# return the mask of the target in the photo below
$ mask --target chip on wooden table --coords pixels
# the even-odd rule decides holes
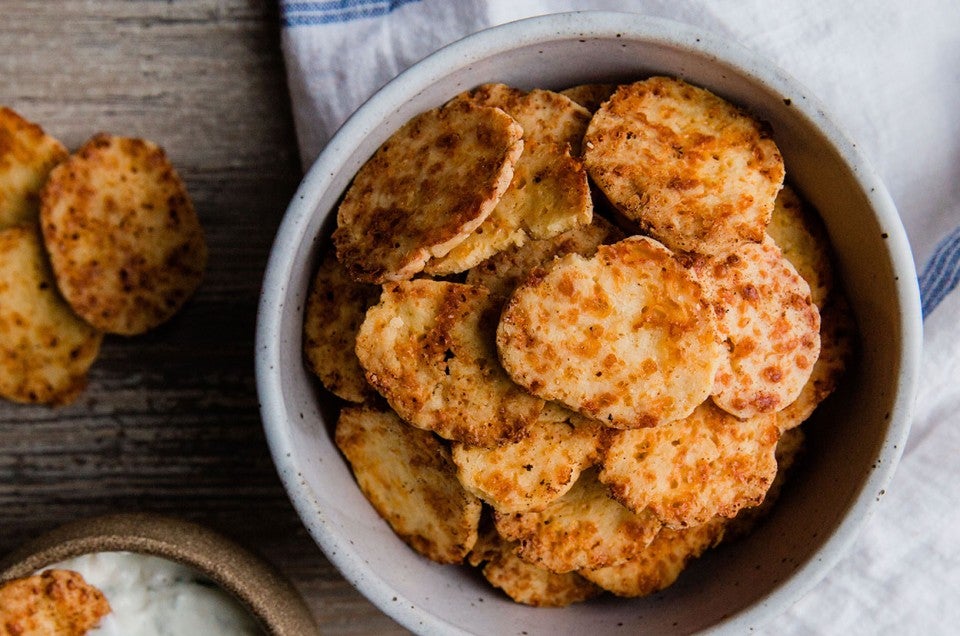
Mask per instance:
[[[729,255],[698,263],[695,268],[709,300],[716,311],[720,333],[727,343],[727,354],[717,373],[712,398],[717,405],[741,419],[759,414],[779,411],[795,400],[808,380],[820,351],[820,314],[811,298],[809,286],[768,237],[763,243],[746,243]]]
[[[847,300],[839,288],[835,288],[833,293],[827,300],[820,313],[821,320],[820,331],[820,352],[809,378],[796,399],[777,413],[780,430],[788,430],[798,426],[809,418],[815,410],[838,386],[846,370],[852,363],[855,352],[857,330],[852,311]]]
[[[458,477],[465,488],[501,512],[541,509],[568,491],[576,481],[583,469],[593,464],[597,458],[600,423],[582,416],[549,402],[538,419],[529,425],[527,435],[518,441],[487,448],[456,443],[452,445],[452,458],[458,469]]]
[[[517,554],[523,560],[559,573],[589,568],[593,569],[623,562],[634,556],[652,541],[663,525],[649,510],[638,514],[631,511],[610,497],[605,486],[597,480],[596,470],[592,468],[584,471],[572,489],[540,511],[532,511],[509,513],[495,513],[495,526],[501,537],[518,543]]]
[[[705,90],[676,79],[655,77],[620,87],[593,116],[584,140],[584,159],[590,176],[616,207],[671,249],[712,255],[726,254],[743,242],[761,242],[784,177],[783,159],[764,126],[731,104]]]
[[[46,247],[49,253],[59,289],[76,312],[92,325],[105,332],[124,335],[140,334],[167,321],[187,302],[201,282],[208,257],[204,234],[187,189],[162,149],[148,140],[97,134],[51,172],[41,194],[41,223]]]
[[[455,100],[443,107],[430,110],[415,117],[390,136],[356,174],[337,212],[337,228],[333,234],[338,256],[355,280],[378,283],[408,279],[420,271],[431,257],[442,257],[462,241],[486,219],[500,200],[513,177],[514,165],[523,151],[522,128],[502,110]]]
[[[548,239],[532,240],[521,246],[515,246],[501,251],[467,271],[465,283],[484,286],[493,294],[507,297],[524,280],[535,267],[546,264],[556,257],[571,253],[576,253],[587,258],[594,256],[599,245],[616,242],[625,237],[621,230],[602,217],[595,215],[589,224],[579,226]]]
[[[822,308],[833,287],[834,274],[831,259],[831,247],[828,235],[822,221],[816,213],[789,185],[785,185],[777,197],[771,221],[767,228],[767,232],[786,258],[809,285],[812,299],[818,308]]]
[[[68,156],[68,151],[58,140],[46,134],[40,126],[27,120],[10,108],[0,106],[0,229],[36,220],[39,213],[39,193],[51,169]]]
[[[478,446],[493,446],[522,438],[530,424],[537,419],[544,405],[544,401],[529,394],[511,381],[497,360],[495,333],[501,302],[482,287],[424,279],[385,284],[380,302],[369,309],[358,333],[356,352],[369,382],[380,392],[403,419],[420,428],[430,430],[447,439]]]
[[[29,224],[0,230],[0,355],[0,396],[17,402],[32,403],[65,404],[74,401],[86,385],[88,369],[97,357],[103,335],[77,316],[58,293],[36,226]]]
[[[592,598],[600,594],[602,590],[575,572],[570,572],[559,574],[522,560],[516,554],[516,544],[502,539],[494,532],[482,533],[477,544],[485,544],[479,549],[470,554],[471,564],[481,566],[481,573],[491,584],[500,589],[516,602],[537,607],[562,607]]]
[[[347,406],[342,409],[336,426],[335,441],[348,460],[361,490],[376,510],[389,524],[397,535],[418,552],[439,563],[461,563],[476,542],[482,505],[480,500],[466,492],[456,478],[456,469],[445,446],[429,432],[417,429],[403,422],[395,413],[370,406]]]
[[[592,204],[586,172],[579,158],[580,144],[589,119],[587,111],[564,96],[545,90],[526,92],[501,84],[487,84],[458,96],[455,100],[502,109],[523,127],[524,150],[516,164],[513,177],[509,187],[489,217],[460,244],[443,257],[429,261],[424,268],[428,274],[443,275],[465,271],[501,250],[523,244],[532,239],[548,238],[574,227],[591,222]]]
[[[722,540],[727,519],[715,518],[699,525],[681,529],[663,528],[649,545],[634,557],[621,564],[592,570],[583,570],[579,572],[583,577],[604,589],[622,597],[641,597],[660,591],[672,585],[691,561],[702,555],[706,550],[715,546]]]
[[[609,486],[612,496],[631,510],[652,512],[668,527],[676,529],[703,524],[717,516],[732,517],[743,508],[756,505],[762,501],[777,471],[775,452],[779,435],[776,415],[771,413],[741,420],[717,407],[707,400],[687,418],[650,428],[621,431],[608,431],[601,455],[599,479]]]
[[[374,285],[356,282],[348,274],[331,249],[325,254],[312,281],[306,305],[303,330],[304,338],[304,354],[310,369],[317,375],[325,387],[339,397],[349,401],[361,403],[377,393],[366,380],[355,351],[357,333],[368,308],[377,302],[381,288]]]
[[[587,259],[571,253],[537,270],[514,292],[502,314],[496,340],[504,368],[515,381],[543,399],[556,400],[583,414],[617,428],[652,426],[688,416],[710,393],[722,355],[715,316],[703,298],[700,285],[668,249],[651,238],[637,236],[599,247],[594,257]]]
[[[0,583],[0,636],[82,636],[98,625],[101,619],[111,611],[109,604],[100,590],[86,582],[79,573],[67,570],[50,569],[34,575]]]
[[[590,83],[577,85],[560,91],[560,93],[587,109],[589,112],[594,113],[617,89],[617,84],[601,83]]]

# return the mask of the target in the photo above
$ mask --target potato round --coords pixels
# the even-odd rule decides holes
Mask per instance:
[[[138,335],[167,321],[178,311],[200,285],[208,256],[203,231],[185,186],[161,148],[147,140],[98,134],[52,171],[41,193],[41,226],[59,289],[77,314],[102,331],[124,335]]]
[[[617,429],[651,426],[687,417],[709,395],[722,357],[715,318],[693,277],[664,246],[647,237],[632,237],[611,245],[601,245],[591,260],[571,253],[534,272],[513,294],[501,317],[496,340],[504,368],[515,381],[543,399],[554,400]]]
[[[85,634],[98,625],[101,619],[111,611],[108,601],[99,589],[85,581],[81,574],[70,570],[48,569],[38,574],[11,580],[0,585],[0,633],[13,636],[64,635],[68,636]]]

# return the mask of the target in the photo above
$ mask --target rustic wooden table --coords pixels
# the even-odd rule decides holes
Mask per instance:
[[[173,321],[139,338],[106,337],[88,387],[76,403],[63,408],[29,407],[0,401],[0,555],[49,528],[74,519],[115,511],[153,511],[201,522],[259,551],[292,579],[311,606],[324,634],[402,633],[400,628],[357,593],[327,561],[301,525],[275,473],[261,428],[253,371],[255,315],[262,274],[274,234],[301,175],[284,77],[275,0],[3,0],[0,16],[0,99],[73,149],[97,131],[149,138],[163,146],[187,183],[207,234],[210,256],[206,279],[196,296]]]

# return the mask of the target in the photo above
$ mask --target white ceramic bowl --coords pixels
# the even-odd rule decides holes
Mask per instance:
[[[833,124],[812,95],[785,74],[739,46],[679,24],[636,15],[587,12],[534,18],[483,31],[438,51],[391,81],[351,117],[326,147],[302,183],[281,225],[266,273],[259,312],[257,340],[257,380],[266,432],[277,467],[291,498],[310,533],[347,579],[387,614],[411,630],[423,633],[531,634],[684,633],[712,628],[742,633],[781,612],[819,581],[849,546],[888,485],[908,432],[921,346],[921,321],[914,266],[903,228],[885,188],[858,149]],[[430,563],[402,544],[364,499],[331,439],[336,407],[301,363],[301,324],[309,279],[317,264],[318,248],[332,230],[336,202],[359,167],[394,130],[414,115],[482,82],[498,81],[524,88],[560,88],[584,82],[635,80],[651,74],[672,74],[714,91],[769,122],[784,157],[789,179],[819,210],[826,223],[862,335],[861,355],[844,388],[826,403],[808,425],[809,453],[801,471],[789,482],[773,515],[747,540],[714,551],[693,564],[675,586],[651,598],[626,600],[609,597],[559,611],[517,606],[466,569]]]

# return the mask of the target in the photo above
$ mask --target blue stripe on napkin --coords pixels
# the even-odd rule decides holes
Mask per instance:
[[[318,25],[347,22],[359,19],[381,16],[387,14],[404,5],[422,0],[328,0],[308,2],[282,1],[280,5],[282,27],[288,27]]]
[[[960,226],[958,226],[938,244],[933,255],[928,261],[919,278],[920,291],[922,302],[922,309],[924,317],[928,316],[937,306],[957,285],[960,280]]]

